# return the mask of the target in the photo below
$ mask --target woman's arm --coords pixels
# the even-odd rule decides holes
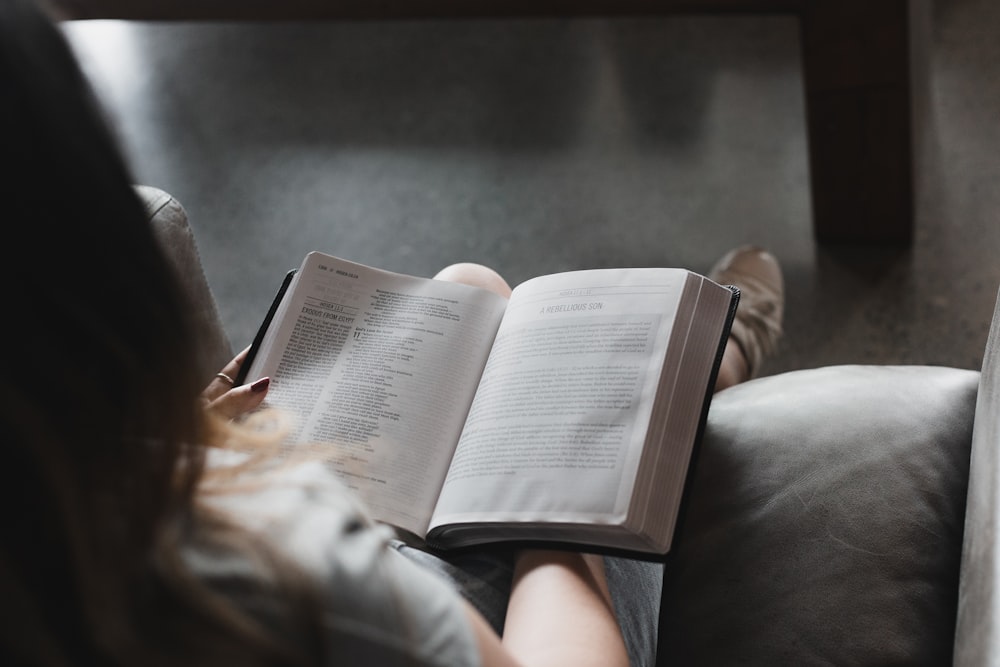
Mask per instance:
[[[503,637],[499,638],[481,616],[469,606],[469,613],[484,665],[490,667],[525,666],[628,667],[628,657],[610,598],[602,557],[555,551],[526,551],[521,554],[516,563],[512,593],[508,606]]]

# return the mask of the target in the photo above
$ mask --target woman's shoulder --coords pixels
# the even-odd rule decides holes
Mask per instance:
[[[215,509],[251,532],[262,537],[314,581],[323,603],[324,625],[330,629],[339,659],[352,654],[358,661],[374,664],[461,665],[478,663],[478,654],[457,593],[434,575],[399,555],[391,546],[393,529],[372,521],[355,495],[319,462],[306,462],[233,478],[229,490],[214,488],[207,499]],[[223,592],[233,593],[246,588],[246,583],[266,581],[267,569],[251,554],[237,552],[222,558],[220,553],[190,553],[192,565],[200,574],[222,584]],[[240,465],[239,455],[223,452],[212,455],[211,466]]]
[[[375,523],[367,514],[359,499],[318,461],[249,465],[246,456],[238,452],[220,450],[210,452],[209,463],[210,474],[218,480],[209,484],[205,498],[214,509],[223,513],[242,526],[271,540],[298,563],[316,574],[322,574],[328,567],[331,551],[342,543],[356,544],[360,535],[367,536],[364,542],[369,549],[376,549],[391,537],[392,530]]]

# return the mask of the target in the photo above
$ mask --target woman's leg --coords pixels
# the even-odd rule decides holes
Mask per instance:
[[[612,599],[632,666],[650,666],[654,664],[663,569],[662,565],[619,558],[606,558],[606,574]],[[491,553],[467,554],[453,558],[437,556],[401,547],[404,554],[452,580],[460,590],[501,634],[506,600],[509,596],[513,569],[513,554],[502,550]],[[471,263],[460,263],[443,268],[434,278],[483,287],[509,299],[511,289],[507,282],[495,271],[485,266]]]
[[[727,342],[717,379],[715,391],[719,391],[743,382],[750,378],[749,366],[742,351],[731,337]]]
[[[783,304],[783,285],[780,269],[773,257],[760,249],[745,247],[730,252],[716,264],[710,276],[718,282],[741,287],[741,304],[737,311],[738,329],[744,340],[731,337],[726,346],[715,391],[738,384],[753,376],[765,354],[772,350],[780,333]],[[654,665],[655,661],[663,571],[663,564],[620,558],[605,558],[606,574],[613,603],[631,663],[635,666]],[[498,633],[502,633],[503,608],[509,594],[513,568],[513,554],[502,550],[491,553],[472,554],[451,558],[438,556],[400,546],[403,553],[452,580],[460,591],[486,616]],[[511,288],[497,272],[481,264],[459,263],[443,268],[434,278],[483,287],[509,299]],[[755,353],[749,359],[744,349]]]
[[[781,267],[775,257],[762,248],[750,245],[737,248],[724,255],[710,271],[709,278],[720,284],[734,285],[740,289],[741,297],[716,384],[716,391],[732,386],[756,376],[764,359],[775,351],[783,332],[784,284]]]

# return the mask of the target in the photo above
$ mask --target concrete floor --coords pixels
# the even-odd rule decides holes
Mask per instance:
[[[235,348],[249,342],[282,275],[313,248],[399,272],[427,275],[456,260],[492,264],[514,284],[537,274],[598,266],[678,265],[704,271],[731,246],[755,241],[771,249],[783,262],[787,283],[786,339],[764,373],[841,363],[937,364],[978,369],[1000,277],[1000,38],[1000,4],[989,0],[940,0],[919,13],[915,25],[916,240],[910,249],[827,248],[813,242],[797,25],[791,18],[763,16],[688,16],[657,19],[293,24],[69,23],[64,28],[107,108],[139,181],[172,192],[189,211],[210,280]]]

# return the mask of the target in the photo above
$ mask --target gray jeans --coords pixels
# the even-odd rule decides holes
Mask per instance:
[[[605,560],[609,586],[613,601],[632,667],[653,667],[655,662],[659,609],[663,575],[663,564],[607,556]],[[441,556],[398,541],[394,546],[407,558],[436,572],[451,582],[473,606],[477,608],[498,633],[502,633],[513,573],[512,553],[499,550],[464,553],[453,556]]]

